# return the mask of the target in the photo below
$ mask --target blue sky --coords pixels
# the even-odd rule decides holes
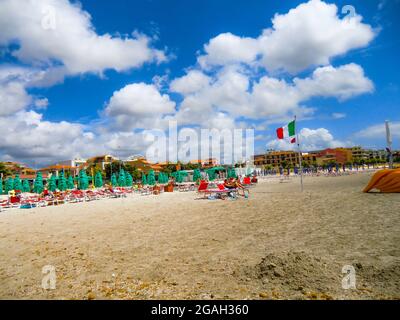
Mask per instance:
[[[174,119],[184,126],[205,127],[256,127],[256,150],[291,148],[288,144],[276,141],[275,129],[287,123],[295,113],[299,119],[298,128],[306,149],[358,144],[381,149],[385,146],[383,121],[392,120],[394,147],[400,149],[400,103],[399,58],[400,54],[399,23],[400,1],[272,1],[130,1],[126,0],[104,1],[83,0],[79,2],[63,0],[47,0],[24,4],[25,0],[5,0],[0,6],[0,51],[0,124],[8,136],[0,145],[0,157],[4,160],[18,160],[36,164],[99,153],[118,153],[122,156],[143,152],[147,147],[139,133],[142,128],[165,128],[165,120]],[[354,6],[356,17],[350,18],[341,12],[344,5]],[[32,6],[30,17],[20,14],[24,6]],[[348,30],[341,20],[354,19],[354,23]],[[280,15],[282,26],[271,22],[276,14]]]

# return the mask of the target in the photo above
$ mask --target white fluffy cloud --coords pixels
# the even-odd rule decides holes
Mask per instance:
[[[168,95],[159,92],[155,85],[151,85],[143,83],[134,83],[126,86],[113,94],[105,110],[106,115],[114,120],[120,130],[129,131],[135,128],[149,128],[157,127],[158,123],[157,122],[164,116],[175,112],[175,102],[171,101]]]
[[[299,139],[301,143],[302,151],[308,151],[321,150],[327,148],[345,147],[349,145],[349,142],[335,140],[333,136],[327,129],[323,128],[315,129],[303,128],[299,133]],[[271,149],[282,150],[294,150],[297,148],[297,144],[292,144],[286,140],[276,140],[269,141],[266,146]]]
[[[64,68],[56,70],[71,74],[78,74],[88,72],[101,73],[105,70],[110,69],[121,71],[140,66],[145,62],[165,60],[164,52],[150,48],[150,39],[142,35],[137,35],[133,37],[114,37],[109,34],[98,35],[91,22],[91,16],[77,4],[73,4],[67,0],[1,0],[0,5],[0,45],[7,45],[18,42],[19,48],[11,53],[20,60],[26,63],[45,66],[53,66],[53,62],[61,63]]]
[[[317,68],[312,74],[311,78],[301,79],[295,78],[293,81],[295,85],[304,97],[320,96],[325,97],[336,97],[343,100],[365,93],[371,92],[375,89],[372,81],[365,77],[363,69],[357,64],[352,63],[336,68],[329,66]]]
[[[3,159],[23,161],[35,166],[40,166],[77,157],[90,157],[97,154],[102,154],[111,153],[126,157],[141,152],[150,144],[141,133],[106,132],[102,133],[95,130],[97,128],[87,129],[83,125],[76,123],[72,123],[64,121],[60,122],[52,122],[43,120],[42,115],[34,111],[27,112],[23,111],[12,116],[4,117],[0,117],[0,126],[2,129],[3,137],[0,141],[0,148]]]
[[[317,68],[310,77],[302,78],[296,78],[291,81],[265,76],[258,79],[252,79],[240,68],[232,66],[224,67],[210,78],[197,70],[195,76],[199,79],[208,79],[197,86],[186,79],[193,79],[193,71],[181,78],[176,79],[172,82],[176,91],[181,91],[184,98],[176,118],[183,123],[205,123],[214,112],[224,112],[234,118],[245,117],[249,119],[272,118],[296,114],[301,115],[312,113],[312,109],[302,104],[315,97],[332,97],[343,100],[366,93],[373,92],[374,84],[365,76],[362,68],[355,64],[348,64],[337,68],[330,66]],[[181,88],[176,89],[178,83]],[[197,91],[191,90],[197,87]],[[186,90],[189,86],[192,89]]]
[[[217,65],[227,65],[233,63],[241,63],[250,64],[256,62],[260,56],[260,64],[270,71],[281,70],[295,73],[313,66],[326,65],[330,63],[330,59],[336,56],[344,54],[353,49],[364,47],[369,44],[375,35],[373,29],[368,25],[363,23],[360,14],[350,18],[339,18],[336,4],[328,4],[319,0],[310,0],[309,2],[302,4],[285,14],[277,14],[272,20],[272,28],[265,29],[258,38],[242,38],[229,33],[220,34],[204,46],[205,54],[199,57],[198,61],[201,67],[206,68]]]
[[[386,128],[385,123],[380,123],[382,124],[378,124],[370,126],[356,133],[355,132],[355,137],[359,138],[378,139],[385,140],[386,138]],[[390,127],[392,138],[396,138],[399,139],[400,137],[400,121],[390,122]]]
[[[2,83],[0,82],[0,116],[6,116],[14,113],[23,109],[31,103],[32,99],[26,92],[24,87],[21,83],[17,82]]]
[[[191,70],[184,76],[176,79],[171,82],[170,87],[171,91],[179,93],[185,95],[198,92],[207,87],[210,83],[211,79],[205,74],[198,70]]]
[[[214,38],[211,39],[209,43],[204,46],[206,54],[198,58],[199,63],[204,69],[211,65],[223,65],[235,63],[241,63],[241,62],[250,64],[255,60],[259,52],[259,44],[257,40],[252,38],[239,37],[230,33],[223,33]]]

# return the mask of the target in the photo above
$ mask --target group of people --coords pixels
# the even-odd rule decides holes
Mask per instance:
[[[245,188],[241,182],[240,183],[240,179],[230,178],[224,180],[224,187],[227,189],[245,189]]]

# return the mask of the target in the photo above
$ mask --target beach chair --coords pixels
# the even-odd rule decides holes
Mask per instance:
[[[207,188],[208,188],[208,182],[202,181],[201,181],[198,188],[197,192],[198,194],[202,194],[204,197],[205,199],[206,197],[209,192]]]
[[[153,194],[153,188],[148,186],[146,187],[144,187],[140,189],[140,195],[144,196],[145,195],[149,195]]]
[[[9,200],[10,208],[19,208],[21,204],[21,199],[17,196],[13,196],[9,197]]]
[[[5,211],[7,209],[11,208],[10,204],[8,200],[1,200],[0,203],[0,211]]]
[[[217,188],[215,189],[208,189],[208,187],[209,183],[202,181],[199,186],[197,193],[203,195],[203,199],[206,199],[208,196],[213,195],[222,199],[227,195],[230,193],[236,193],[236,189],[227,189],[221,184],[217,184]]]

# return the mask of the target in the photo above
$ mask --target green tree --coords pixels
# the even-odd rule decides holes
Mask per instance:
[[[282,168],[285,169],[288,167],[288,162],[285,160],[284,159],[281,163]]]
[[[134,166],[130,164],[125,164],[124,167],[125,172],[130,174],[131,175],[133,180],[137,180],[140,179],[141,175],[141,174],[137,167]]]
[[[185,163],[187,164],[181,164],[181,169],[184,170],[192,170],[199,169],[199,164]]]
[[[4,163],[0,162],[0,176],[2,173],[3,177],[6,177],[12,174],[11,170],[9,170]]]

